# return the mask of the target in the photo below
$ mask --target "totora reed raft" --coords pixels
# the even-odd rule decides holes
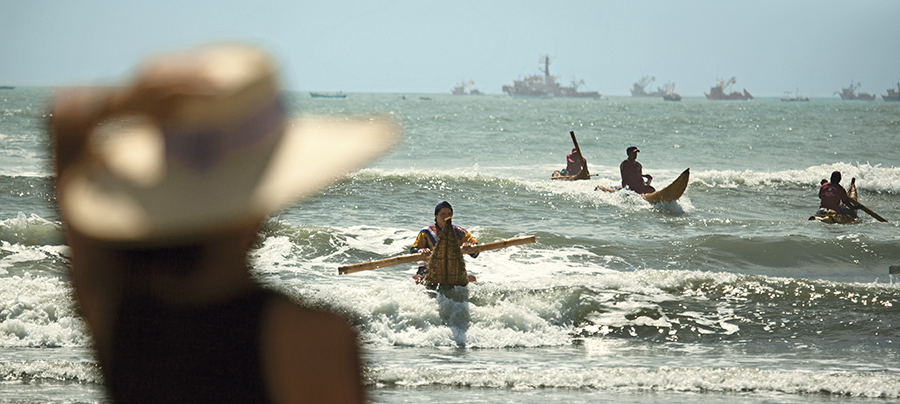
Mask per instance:
[[[468,279],[463,256],[458,240],[451,222],[451,218],[448,218],[442,228],[438,236],[438,241],[430,258],[428,264],[428,270],[424,282],[425,286],[435,286],[439,285],[448,286],[464,286],[468,284]]]

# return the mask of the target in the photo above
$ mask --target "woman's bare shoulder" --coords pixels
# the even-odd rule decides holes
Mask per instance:
[[[283,332],[291,332],[302,331],[312,337],[324,335],[331,335],[333,339],[335,332],[355,339],[355,334],[347,319],[331,311],[312,309],[301,306],[285,297],[278,297],[270,305],[268,315],[277,321],[273,325]]]
[[[356,334],[352,327],[343,317],[331,312],[305,308],[285,298],[277,298],[271,303],[264,318],[263,347],[266,372],[276,402],[295,402],[302,398],[310,402],[356,403],[364,401],[364,390],[362,381]]]

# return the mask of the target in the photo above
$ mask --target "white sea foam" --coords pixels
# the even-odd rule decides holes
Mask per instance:
[[[27,360],[25,361],[0,361],[0,377],[6,380],[26,379],[29,384],[38,381],[44,383],[52,381],[102,384],[102,376],[99,368],[92,361],[43,360]]]
[[[368,226],[354,226],[349,228],[338,230],[337,233],[343,236],[343,240],[349,248],[384,255],[396,254],[398,250],[404,252],[408,247],[412,245],[419,231],[411,231],[407,229],[396,229]]]
[[[849,187],[850,179],[856,177],[856,188],[876,192],[883,192],[900,193],[900,168],[894,167],[887,168],[879,165],[838,163],[810,167],[800,170],[791,170],[768,172],[749,170],[740,171],[734,170],[713,170],[697,172],[692,172],[691,181],[696,181],[708,187],[735,188],[742,187],[751,187],[756,188],[777,186],[783,184],[787,184],[807,186],[809,184],[818,185],[821,179],[829,179],[832,171],[840,171],[842,175],[842,184]]]
[[[400,386],[464,386],[470,388],[507,388],[515,390],[536,389],[584,389],[606,391],[649,392],[748,393],[762,394],[766,392],[891,399],[900,398],[900,381],[894,375],[874,373],[789,371],[738,367],[706,368],[680,367],[667,368],[627,367],[610,367],[598,363],[579,369],[550,364],[541,369],[497,366],[483,367],[479,369],[453,369],[434,367],[376,367],[368,375],[375,383],[387,383]]]
[[[0,284],[0,346],[40,347],[85,346],[88,342],[86,329],[83,323],[76,315],[70,288],[67,283],[53,277],[35,277],[26,273],[24,276],[7,276]]]
[[[4,220],[0,220],[0,241],[30,245],[61,245],[64,238],[62,227],[58,224],[42,218],[34,214],[27,216],[23,212],[19,212],[16,217]]]
[[[697,183],[709,187],[728,188],[751,187],[756,188],[777,186],[785,184],[806,186],[810,184],[818,184],[821,179],[828,179],[832,171],[840,171],[843,177],[842,184],[848,186],[851,178],[857,178],[857,188],[875,192],[900,193],[900,167],[885,167],[880,164],[873,165],[865,162],[846,163],[839,162],[808,167],[804,169],[773,171],[747,170],[691,170],[691,183]],[[597,175],[590,180],[578,181],[548,181],[550,174],[534,176],[522,174],[535,172],[548,173],[553,172],[553,166],[541,165],[510,167],[477,167],[445,170],[423,169],[363,169],[355,175],[406,176],[421,178],[439,178],[444,180],[463,179],[486,179],[493,178],[519,182],[540,191],[579,194],[586,194],[598,185],[610,187],[619,185],[620,176],[618,167],[599,166],[591,168],[591,173]],[[654,176],[654,184],[658,189],[677,177],[682,171],[680,170],[644,170]]]

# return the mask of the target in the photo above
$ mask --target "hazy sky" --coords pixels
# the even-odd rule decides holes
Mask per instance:
[[[539,74],[538,60],[543,54],[552,57],[551,73],[565,86],[575,79],[584,80],[583,91],[597,91],[605,95],[624,95],[645,74],[656,78],[651,90],[673,81],[682,96],[700,96],[720,78],[738,77],[734,90],[746,89],[755,96],[780,96],[788,90],[815,97],[830,97],[853,80],[862,83],[862,91],[880,95],[900,82],[900,0],[816,1],[764,0],[722,2],[655,0],[633,1],[380,1],[156,0],[140,2],[118,0],[0,0],[0,85],[60,85],[93,83],[128,76],[136,62],[151,52],[228,39],[245,40],[265,46],[279,59],[288,88],[297,91],[386,92],[395,93],[446,93],[462,81],[473,80],[477,89],[488,94],[501,94],[501,87],[527,75]]]

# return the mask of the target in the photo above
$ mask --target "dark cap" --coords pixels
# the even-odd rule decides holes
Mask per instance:
[[[839,183],[842,177],[841,173],[838,171],[833,171],[831,175],[831,181],[829,182],[835,183]]]
[[[449,208],[452,213],[453,209],[449,202],[445,201],[443,201],[436,205],[434,213],[436,215],[444,208]]]
[[[627,148],[626,151],[627,154],[631,154],[632,151],[636,152],[640,152],[640,150],[635,146],[631,146]]]

